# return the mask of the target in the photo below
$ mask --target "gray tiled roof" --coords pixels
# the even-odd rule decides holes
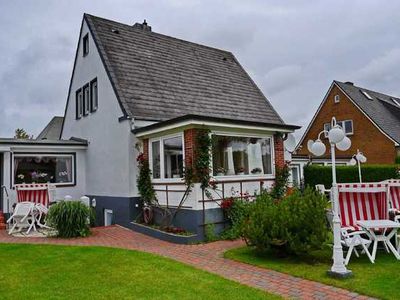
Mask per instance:
[[[144,120],[164,121],[173,118],[189,114],[228,118],[240,120],[284,124],[284,122],[236,59],[232,53],[163,35],[158,33],[147,31],[128,25],[85,14],[86,19],[120,102],[122,108],[127,115]]]
[[[366,114],[375,122],[378,127],[394,140],[398,143],[400,143],[400,107],[392,100],[395,99],[400,105],[400,98],[395,97],[352,85],[352,84],[335,81],[335,82],[360,108]],[[372,100],[368,99],[361,91],[366,91],[371,96]]]
[[[62,126],[63,121],[63,117],[56,116],[52,118],[52,119],[42,131],[38,136],[36,139],[39,140],[45,140],[43,139],[52,140],[58,140],[60,137]]]

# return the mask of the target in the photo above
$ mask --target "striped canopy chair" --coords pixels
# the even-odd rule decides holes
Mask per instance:
[[[370,239],[365,237],[365,233],[357,223],[357,221],[366,220],[375,220],[388,219],[388,199],[387,194],[388,188],[386,183],[354,183],[350,184],[338,184],[339,202],[339,213],[341,221],[342,244],[349,248],[346,258],[345,264],[348,264],[353,250],[358,257],[356,247],[361,246],[369,258],[372,263],[374,262],[368,250],[369,247],[372,242]]]
[[[17,194],[17,202],[32,202],[35,204],[40,204],[46,207],[48,207],[50,201],[49,190],[49,184],[17,184],[15,186]]]
[[[388,184],[389,193],[389,197],[390,211],[396,214],[396,215],[400,214],[400,179],[391,179],[383,182]]]

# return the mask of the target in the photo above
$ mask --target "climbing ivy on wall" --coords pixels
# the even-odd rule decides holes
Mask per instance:
[[[137,184],[139,193],[144,203],[148,205],[153,205],[156,200],[156,194],[151,181],[151,171],[149,167],[149,163],[147,159],[145,158],[143,153],[140,153],[137,158],[139,173],[137,180]]]
[[[184,176],[185,182],[187,186],[192,186],[194,182],[199,182],[202,189],[204,190],[209,187],[210,175],[210,170],[211,158],[210,154],[211,148],[211,144],[210,129],[199,129],[196,134],[195,147],[194,161],[192,166],[186,166]]]

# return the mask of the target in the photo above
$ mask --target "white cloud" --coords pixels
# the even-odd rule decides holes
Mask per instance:
[[[257,0],[242,1],[224,0],[183,1],[175,0],[105,0],[100,2],[73,0],[53,1],[35,0],[25,1],[0,1],[0,54],[0,136],[11,136],[15,127],[22,127],[36,135],[54,114],[63,114],[81,19],[84,12],[90,13],[130,24],[147,19],[154,31],[228,50],[234,53],[244,67],[252,76],[286,122],[306,126],[317,108],[333,79],[353,81],[357,84],[391,94],[400,95],[399,79],[400,51],[398,32],[400,25],[400,2],[395,0],[386,2],[358,0],[317,1]]]

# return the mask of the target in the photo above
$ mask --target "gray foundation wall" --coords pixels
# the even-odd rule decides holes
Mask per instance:
[[[89,195],[89,197],[93,206],[94,198],[96,203],[95,209],[96,215],[96,226],[104,226],[104,213],[105,209],[109,209],[113,211],[113,224],[118,224],[124,226],[126,226],[136,218],[140,211],[139,205],[140,199],[139,197],[134,197],[130,198],[126,197],[117,197],[101,196]]]
[[[104,226],[104,212],[107,208],[113,211],[113,224],[117,224],[129,228],[131,227],[130,223],[135,220],[141,211],[140,200],[139,196],[130,198],[126,197],[96,196],[94,195],[89,195],[92,206],[95,198],[96,206],[95,205],[96,218],[96,226]],[[200,210],[180,209],[177,213],[173,221],[174,226],[183,228],[187,231],[198,235],[199,240],[204,240],[205,224],[214,224],[215,233],[218,234],[225,228],[224,218],[222,209],[218,208],[214,208],[212,209]],[[174,214],[176,210],[175,208],[170,208],[171,213]],[[157,224],[160,220],[155,213],[156,222]]]
[[[201,210],[180,209],[177,213],[173,221],[173,225],[177,227],[181,227],[190,232],[198,235],[201,240],[204,240],[204,234],[205,224],[214,224],[215,233],[218,234],[222,232],[225,227],[224,217],[222,209],[218,208],[211,209]],[[171,213],[175,213],[176,209],[170,208]]]

